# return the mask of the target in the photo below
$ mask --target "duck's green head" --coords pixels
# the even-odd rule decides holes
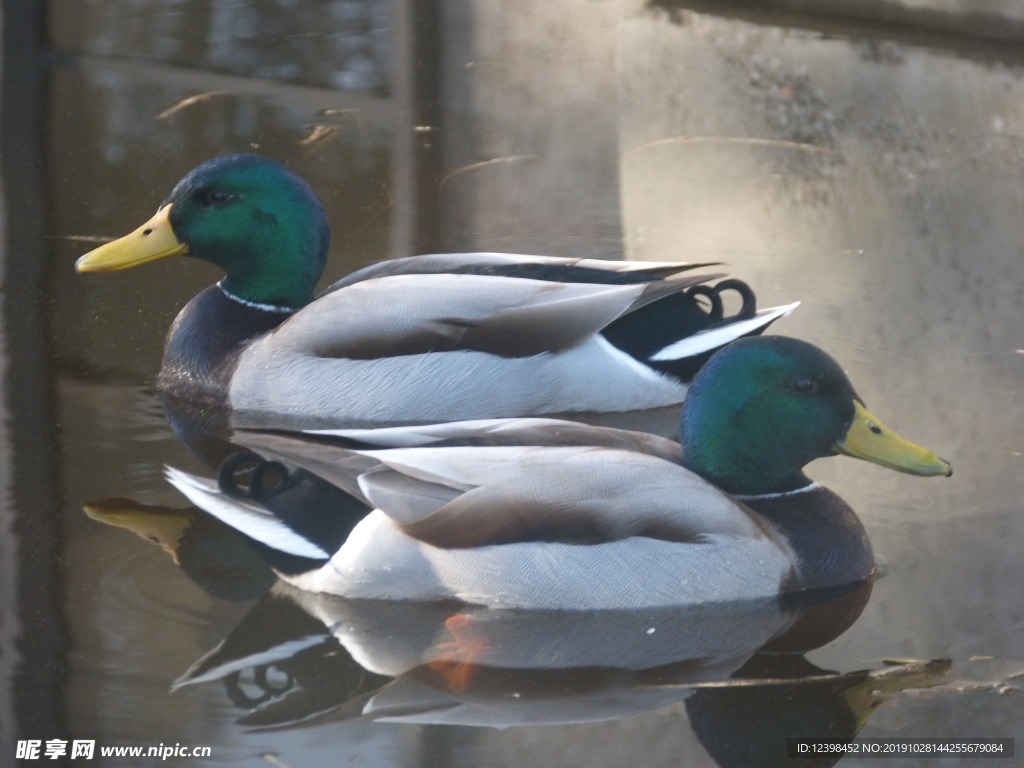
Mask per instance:
[[[125,237],[104,245],[80,258],[75,267],[80,272],[115,271],[172,255],[190,255],[216,264],[227,274],[222,286],[236,297],[252,302],[297,308],[308,302],[323,271],[329,243],[329,232],[323,208],[315,193],[303,180],[278,163],[260,155],[238,154],[215,158],[201,164],[180,180],[153,218]]]
[[[868,411],[838,364],[818,347],[792,338],[768,336],[739,340],[715,354],[694,378],[684,404],[681,427],[685,463],[688,467],[730,493],[756,495],[794,490],[810,483],[801,470],[813,459],[842,453],[915,475],[951,475],[951,464],[922,447],[907,441],[885,426]]]

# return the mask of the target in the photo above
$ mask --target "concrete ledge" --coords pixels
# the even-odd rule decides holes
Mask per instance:
[[[818,0],[650,0],[649,7],[674,11],[689,11],[759,24],[808,30],[836,36],[876,38],[911,45],[944,50],[968,57],[1012,63],[1024,62],[1024,6],[1012,0],[839,0],[824,2]]]

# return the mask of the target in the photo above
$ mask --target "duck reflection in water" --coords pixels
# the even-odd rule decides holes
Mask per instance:
[[[224,641],[176,680],[175,688],[218,682],[242,713],[239,724],[261,730],[353,721],[499,727],[559,725],[613,720],[684,703],[693,729],[709,753],[723,766],[785,765],[787,737],[852,739],[879,706],[900,690],[937,685],[949,670],[948,661],[911,662],[842,674],[816,668],[801,654],[838,636],[856,620],[871,593],[871,581],[846,588],[805,593],[789,601],[764,601],[657,609],[580,612],[499,610],[461,605],[352,600],[304,592],[279,582]]]
[[[253,549],[230,528],[195,506],[182,508],[142,503],[131,498],[115,497],[88,501],[82,509],[91,520],[132,532],[142,539],[160,547],[192,582],[208,594],[230,601],[257,600],[272,586],[276,578],[273,572],[256,554]]]

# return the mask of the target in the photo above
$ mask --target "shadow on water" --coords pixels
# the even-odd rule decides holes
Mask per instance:
[[[1020,612],[1024,398],[1019,244],[1022,240],[1020,13],[1010,4],[961,4],[981,28],[948,11],[920,10],[942,26],[918,36],[860,5],[860,21],[806,14],[796,2],[781,17],[747,4],[655,3],[688,11],[670,15],[617,0],[585,6],[528,0],[514,17],[495,4],[388,1],[318,4],[142,4],[109,0],[74,5],[22,3],[4,5],[0,161],[3,183],[2,504],[0,526],[0,762],[9,761],[20,739],[95,739],[98,746],[184,743],[213,746],[213,762],[256,766],[361,760],[376,765],[579,764],[754,765],[777,740],[807,730],[865,737],[1012,736],[1023,738],[1024,617]],[[162,466],[218,466],[226,452],[218,434],[182,447],[150,389],[167,327],[182,304],[220,276],[199,263],[160,263],[92,280],[71,272],[85,239],[125,233],[153,211],[176,178],[202,159],[231,151],[259,151],[280,159],[309,180],[325,202],[334,235],[326,282],[383,258],[434,250],[487,250],[722,262],[770,304],[804,303],[777,331],[818,343],[848,367],[864,398],[900,415],[898,426],[949,452],[958,475],[940,491],[834,461],[811,469],[861,514],[883,567],[868,603],[843,612],[844,631],[830,630],[829,607],[763,605],[693,614],[541,617],[437,606],[383,606],[312,597],[278,585],[234,535],[182,501],[162,479]],[[435,723],[520,724],[503,730]]]

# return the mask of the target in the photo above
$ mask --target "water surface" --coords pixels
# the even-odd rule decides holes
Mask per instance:
[[[5,157],[6,508],[4,516],[0,745],[11,756],[16,739],[94,738],[98,745],[208,744],[213,764],[266,765],[750,765],[727,746],[756,739],[741,726],[777,718],[783,732],[810,711],[858,721],[861,737],[1009,736],[1024,748],[1022,562],[1024,303],[1022,273],[1024,88],[1018,63],[939,49],[649,9],[629,3],[523,3],[515,15],[488,3],[455,3],[427,15],[417,3],[212,4],[192,1],[149,7],[121,1],[52,7],[42,57],[3,62],[42,74],[32,98],[41,124],[31,132],[5,107],[4,134],[25,136],[18,150],[37,175],[14,177]],[[773,329],[823,346],[847,368],[861,396],[887,423],[953,461],[951,480],[920,480],[847,459],[820,461],[810,473],[848,500],[867,525],[883,574],[853,627],[804,658],[750,657],[787,619],[763,606],[675,623],[671,616],[587,630],[609,640],[625,625],[630,652],[672,627],[717,627],[715,656],[693,636],[665,646],[678,653],[612,675],[607,657],[566,672],[516,646],[527,674],[476,673],[368,658],[331,632],[340,625],[428,649],[452,641],[450,616],[391,616],[265,592],[273,580],[221,531],[207,527],[162,478],[164,464],[210,473],[171,433],[152,385],[166,328],[181,305],[219,275],[208,264],[161,262],[114,275],[76,276],[72,262],[89,247],[73,237],[122,235],[147,219],[183,172],[207,157],[234,150],[272,154],[309,179],[325,201],[334,233],[326,283],[365,263],[417,252],[464,249],[719,262],[754,287],[763,306],[801,300],[800,310]],[[357,716],[361,702],[383,688],[411,697],[461,686],[479,698],[549,702],[531,715],[537,722],[497,730],[425,714],[392,724]],[[225,673],[182,684],[225,638],[246,639],[264,654]],[[879,702],[848,694],[892,660],[938,660],[889,673]],[[689,687],[699,682],[822,676],[798,689]],[[269,720],[317,712],[323,721],[283,730],[261,730]],[[991,761],[907,759],[901,765],[997,765]],[[746,713],[730,723],[721,711]]]

